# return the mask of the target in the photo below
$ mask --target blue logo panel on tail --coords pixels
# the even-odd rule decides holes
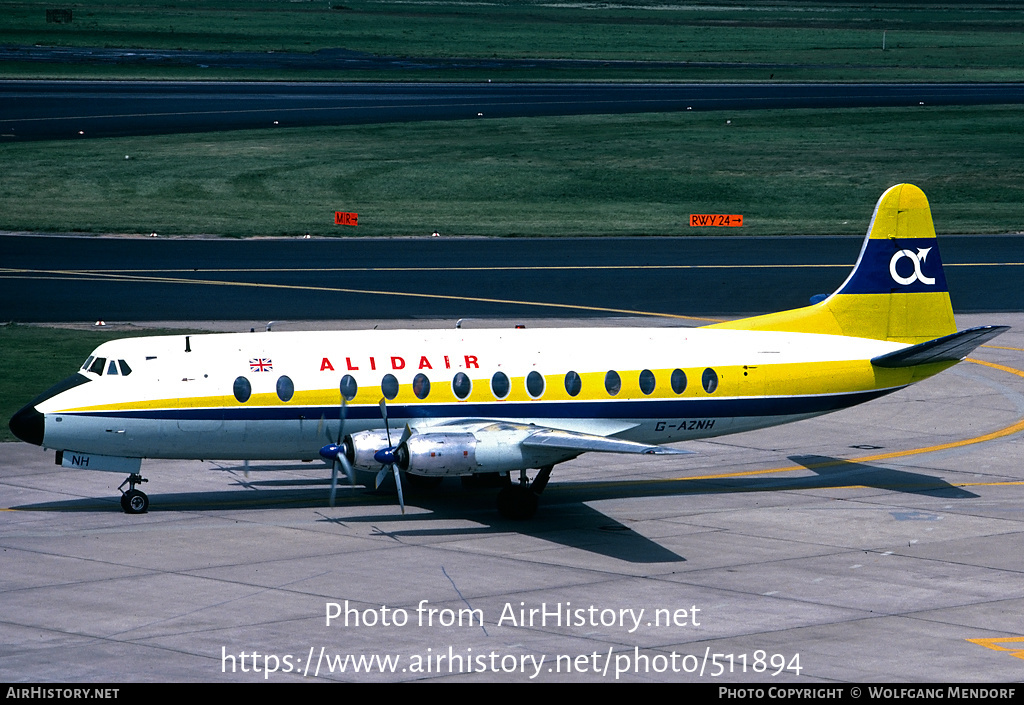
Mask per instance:
[[[864,294],[934,292],[948,292],[936,238],[923,238],[891,239],[868,239],[856,268],[838,294]]]

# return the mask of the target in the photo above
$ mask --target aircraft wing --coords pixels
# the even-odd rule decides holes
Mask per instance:
[[[589,434],[553,429],[544,429],[532,434],[520,442],[524,447],[569,450],[584,452],[608,452],[659,455],[690,454],[694,451],[682,450]]]
[[[990,325],[972,328],[875,357],[870,360],[874,366],[885,368],[899,368],[939,362],[958,362],[971,353],[974,349],[1009,329],[1009,326]]]

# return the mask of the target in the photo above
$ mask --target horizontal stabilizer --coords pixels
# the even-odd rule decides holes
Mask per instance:
[[[588,434],[552,429],[546,429],[531,435],[520,443],[525,447],[548,448],[554,448],[584,452],[605,452],[662,455],[677,454],[689,454],[694,451],[681,450]]]
[[[873,365],[884,368],[902,368],[931,363],[960,361],[978,347],[1009,329],[1009,326],[992,325],[972,328],[885,354],[871,359]]]

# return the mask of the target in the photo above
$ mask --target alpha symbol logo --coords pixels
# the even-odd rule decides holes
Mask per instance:
[[[904,286],[909,285],[916,281],[919,281],[927,285],[935,285],[935,279],[924,275],[922,271],[922,265],[925,261],[929,252],[932,248],[918,248],[916,253],[905,249],[894,254],[890,261],[889,269],[892,279],[896,282]],[[897,263],[903,258],[908,258],[913,262],[914,271],[910,277],[902,277],[897,271]]]

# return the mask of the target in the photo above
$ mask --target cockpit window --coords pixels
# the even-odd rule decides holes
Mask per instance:
[[[131,367],[123,360],[108,360],[102,357],[89,356],[83,365],[81,369],[98,375],[117,376],[129,376],[132,372]]]

